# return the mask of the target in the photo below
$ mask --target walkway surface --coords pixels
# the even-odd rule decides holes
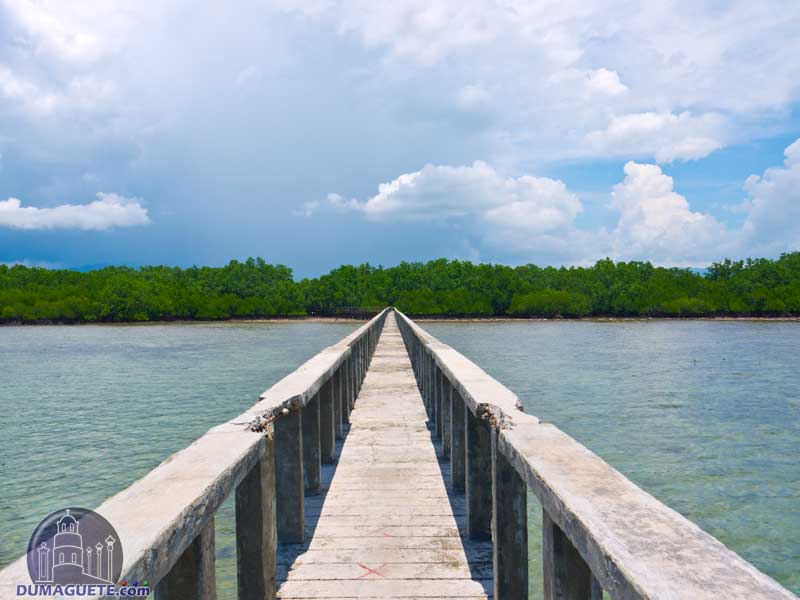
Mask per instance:
[[[464,495],[454,493],[450,484],[449,463],[440,462],[427,422],[426,413],[394,315],[389,314],[352,414],[350,427],[340,448],[337,464],[323,469],[323,494],[306,497],[306,545],[282,545],[278,558],[279,598],[491,598],[492,577],[491,544],[465,540]]]

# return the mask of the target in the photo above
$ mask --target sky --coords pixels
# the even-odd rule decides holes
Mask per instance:
[[[798,0],[633,2],[629,0],[440,1],[278,0],[271,2],[119,2],[0,0],[0,262],[75,269],[115,264],[219,265],[253,255],[292,267],[297,276],[315,276],[341,264],[393,264],[441,257],[513,264],[584,265],[600,259],[649,260],[660,265],[702,267],[725,257],[771,257],[800,249],[800,8]]]

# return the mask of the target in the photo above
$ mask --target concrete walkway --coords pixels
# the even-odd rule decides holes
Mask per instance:
[[[449,479],[449,464],[441,464],[427,424],[426,413],[394,315],[388,315],[377,348],[351,417],[351,425],[340,448],[337,465],[323,469],[323,495],[306,497],[306,545],[282,545],[278,558],[279,598],[484,598],[491,597],[492,579],[491,543],[467,541],[464,537],[464,496],[453,492]]]

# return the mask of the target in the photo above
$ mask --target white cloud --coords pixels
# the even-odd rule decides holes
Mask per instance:
[[[744,204],[749,207],[749,213],[743,227],[744,244],[753,250],[753,255],[773,255],[780,252],[800,249],[800,138],[785,149],[785,161],[782,167],[767,168],[761,176],[751,175],[745,183],[744,188],[748,196]]]
[[[28,230],[53,229],[103,230],[119,227],[125,227],[139,225],[145,225],[150,222],[146,208],[142,207],[137,199],[126,198],[114,193],[97,193],[98,200],[82,205],[65,204],[50,208],[42,208],[31,206],[23,206],[20,200],[13,198],[0,202],[0,227],[7,227]]]
[[[472,235],[481,239],[484,246],[502,247],[522,256],[543,252],[567,262],[586,262],[605,256],[621,259],[650,259],[660,263],[683,265],[704,264],[710,258],[719,258],[722,247],[730,247],[731,237],[727,229],[711,216],[692,211],[687,200],[673,190],[673,181],[656,165],[630,162],[625,165],[625,179],[613,188],[610,207],[617,216],[617,225],[611,232],[603,228],[587,229],[576,226],[576,218],[584,210],[580,200],[562,181],[529,175],[506,177],[484,162],[478,161],[469,166],[443,166],[427,165],[418,171],[401,175],[392,181],[378,185],[378,193],[364,201],[346,200],[338,194],[329,194],[328,201],[336,207],[360,212],[372,221],[449,221],[465,226]]]
[[[47,261],[39,261],[39,260],[23,258],[22,259],[7,261],[0,261],[0,265],[4,265],[8,267],[12,267],[18,265],[33,268],[42,268],[51,270],[64,268],[63,264]]]
[[[669,163],[675,160],[686,160],[703,158],[723,145],[721,132],[725,121],[717,114],[706,114],[696,117],[685,111],[679,114],[646,112],[613,117],[604,130],[593,131],[586,136],[586,142],[598,152],[602,151],[614,155],[654,155],[657,161]]]
[[[669,266],[704,266],[713,261],[732,256],[771,256],[782,252],[800,249],[800,143],[799,139],[785,150],[785,166],[767,169],[762,176],[751,176],[744,185],[749,198],[738,208],[747,214],[745,224],[737,228],[727,226],[712,215],[693,210],[687,198],[675,191],[673,179],[656,164],[643,164],[630,161],[624,166],[624,179],[612,188],[608,208],[615,224],[612,228],[579,226],[576,221],[583,208],[580,199],[560,180],[526,175],[515,177],[503,176],[487,163],[479,161],[467,166],[445,166],[429,165],[378,186],[378,192],[365,200],[346,199],[339,194],[328,194],[328,204],[340,210],[359,212],[372,221],[433,221],[457,225],[456,234],[479,240],[481,248],[491,254],[500,248],[522,261],[538,261],[544,256],[556,263],[588,263],[605,256],[620,260],[648,260]]]
[[[458,93],[458,102],[461,107],[467,109],[475,108],[488,103],[491,99],[491,94],[483,85],[478,83],[479,84],[468,84],[461,88]]]
[[[559,182],[526,176],[549,162],[576,158],[584,162],[611,157],[661,163],[698,159],[726,145],[788,131],[800,97],[800,3],[787,1],[692,3],[683,0],[643,3],[632,12],[628,0],[439,1],[279,0],[270,3],[188,4],[183,0],[157,2],[0,2],[0,150],[6,157],[3,176],[20,176],[19,196],[73,197],[87,188],[82,173],[99,173],[111,189],[139,189],[141,181],[170,190],[152,197],[175,198],[169,202],[205,203],[192,219],[214,221],[215,226],[239,227],[235,219],[217,219],[222,202],[211,208],[215,198],[229,198],[231,213],[263,219],[275,209],[254,211],[252,199],[268,186],[281,191],[263,200],[274,204],[311,198],[314,189],[355,189],[358,177],[385,182],[372,198],[356,200],[335,196],[297,208],[302,217],[327,209],[356,210],[371,218],[445,219],[470,233],[469,243],[508,245],[533,255],[543,244],[567,259],[612,253],[629,257],[628,247],[668,255],[659,240],[669,239],[668,231],[653,234],[656,217],[643,208],[655,198],[677,212],[664,221],[695,228],[691,206],[681,213],[671,194],[639,195],[641,206],[619,227],[616,212],[600,215],[608,230],[600,229],[586,197],[584,214],[577,196]],[[787,163],[747,183],[746,230],[731,230],[722,238],[777,249],[797,239],[785,215],[794,215],[794,165]],[[409,173],[408,160],[433,166]],[[278,239],[283,223],[269,221]],[[487,164],[468,164],[476,155],[486,158]],[[16,215],[29,209],[20,205],[10,211]],[[158,206],[159,215],[177,207]]]
[[[241,87],[245,85],[256,77],[258,73],[258,69],[255,66],[251,65],[246,67],[239,72],[235,79],[235,84],[237,87]]]
[[[347,200],[338,193],[328,194],[328,203],[336,209],[361,213],[369,220],[378,222],[417,221],[437,222],[482,241],[483,246],[512,246],[516,249],[539,250],[550,253],[563,251],[563,240],[575,235],[574,220],[582,210],[581,202],[560,180],[534,176],[509,177],[503,176],[485,162],[477,161],[471,165],[461,166],[427,165],[418,171],[404,174],[389,182],[379,184],[377,194],[363,201],[353,199]]]
[[[310,217],[317,211],[321,204],[319,200],[314,200],[303,203],[300,209],[293,211],[293,216]]]
[[[788,167],[789,166],[793,167],[800,164],[800,138],[788,146],[785,150],[784,154],[786,158],[785,163]]]
[[[373,105],[393,107],[412,126],[457,108],[487,108],[479,122],[460,132],[462,138],[482,136],[482,154],[497,163],[599,156],[654,157],[660,162],[697,159],[730,142],[761,134],[767,126],[786,124],[786,109],[800,99],[800,35],[800,3],[768,0],[758,4],[738,2],[717,6],[689,4],[682,0],[647,3],[632,14],[627,0],[456,1],[397,0],[388,4],[358,0],[285,0],[224,10],[193,7],[187,27],[187,4],[181,0],[154,3],[102,2],[43,3],[21,0],[4,4],[0,40],[0,96],[11,119],[27,118],[39,141],[65,135],[64,123],[53,122],[42,128],[41,115],[57,115],[83,125],[74,140],[86,140],[85,129],[104,132],[101,143],[127,143],[139,150],[143,135],[177,122],[185,123],[191,137],[197,126],[212,128],[219,116],[214,110],[227,103],[232,80],[244,96],[273,94],[288,81],[283,73],[275,74],[271,63],[287,62],[298,95],[283,102],[304,102],[319,73],[306,60],[303,30],[325,42],[326,66],[352,79],[347,107],[365,106],[364,119],[377,118]],[[211,35],[227,51],[224,61],[205,41]],[[208,96],[211,109],[187,99]],[[339,48],[325,36],[347,38]],[[364,129],[374,131],[379,124],[367,122]],[[271,33],[292,32],[285,40]]]
[[[503,176],[485,162],[477,161],[468,166],[447,166],[427,165],[418,171],[401,175],[392,181],[378,185],[378,193],[363,202],[352,200],[347,202],[338,194],[329,195],[329,201],[334,205],[360,211],[370,220],[415,220],[476,218],[482,222],[489,222],[508,227],[520,227],[528,231],[539,232],[556,230],[570,224],[582,209],[579,199],[569,192],[563,182],[547,178],[524,176],[517,178]]]
[[[313,3],[284,0],[283,5],[313,20],[330,23],[342,35],[354,38],[371,50],[383,50],[387,59],[378,68],[382,82],[396,79],[405,89],[399,100],[417,106],[417,90],[459,90],[454,101],[461,107],[474,105],[477,90],[471,87],[477,75],[482,81],[482,90],[492,90],[491,100],[478,93],[482,102],[490,101],[495,109],[484,129],[493,162],[537,158],[541,160],[593,156],[655,157],[658,162],[699,159],[728,143],[762,134],[765,126],[785,121],[779,112],[800,99],[800,63],[795,59],[800,53],[800,4],[768,0],[758,6],[742,2],[707,5],[675,0],[642,4],[633,14],[626,0],[552,0],[493,2],[400,0],[390,3],[368,3],[358,0],[333,0]]]
[[[646,258],[658,262],[676,265],[697,265],[708,261],[710,257],[717,258],[725,245],[730,245],[730,234],[725,227],[710,215],[692,211],[686,198],[674,191],[672,178],[663,173],[658,165],[629,162],[624,166],[625,180],[613,187],[611,207],[619,212],[618,224],[612,233],[613,253],[616,258]]]
[[[619,76],[616,71],[601,68],[592,71],[587,74],[589,89],[614,96],[628,91],[628,88],[620,80]]]
[[[338,210],[343,211],[356,210],[360,210],[361,206],[358,200],[354,199],[346,199],[338,193],[329,193],[326,198],[329,204]]]
[[[511,194],[506,202],[485,212],[485,216],[488,221],[509,229],[520,229],[532,233],[551,232],[564,229],[572,225],[575,218],[583,209],[579,199],[569,191],[563,181],[540,177],[523,176],[516,179],[509,179],[507,187],[515,188],[515,193]]]

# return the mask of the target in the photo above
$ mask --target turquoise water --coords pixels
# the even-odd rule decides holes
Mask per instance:
[[[284,323],[50,327],[0,327],[0,514],[0,567],[24,554],[29,537],[39,520],[54,510],[68,506],[94,507],[148,472],[166,457],[189,444],[211,427],[232,418],[254,403],[261,392],[326,346],[335,343],[355,329],[358,324]],[[232,505],[228,502],[217,517],[221,598],[234,597],[235,574]]]
[[[527,412],[559,426],[649,492],[690,519],[795,593],[800,593],[800,322],[645,321],[604,323],[594,322],[422,323],[423,327],[473,360],[519,395]],[[531,568],[535,585],[540,587],[540,507],[531,500]]]
[[[650,492],[697,523],[792,590],[800,591],[800,323],[754,322],[609,322],[424,323],[424,327],[474,360],[521,396],[529,413],[557,424]],[[325,346],[340,340],[355,324],[284,323],[0,328],[0,567],[22,554],[36,522],[54,509],[72,505],[94,507],[207,430],[250,406],[260,392]],[[229,501],[216,516],[219,598],[235,598],[234,511]],[[541,572],[537,506],[531,501],[531,569]]]

